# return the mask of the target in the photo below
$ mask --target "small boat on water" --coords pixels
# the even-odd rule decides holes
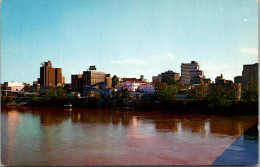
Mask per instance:
[[[117,107],[116,109],[119,111],[123,112],[134,111],[135,110],[134,107]]]
[[[70,104],[64,104],[64,107],[67,108],[71,108],[72,106],[72,104],[68,103]]]

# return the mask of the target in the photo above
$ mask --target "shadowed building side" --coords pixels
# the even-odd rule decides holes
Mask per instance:
[[[242,73],[243,79],[243,89],[246,90],[250,87],[253,87],[254,88],[258,86],[258,63],[254,63],[256,64],[245,65],[244,64]]]

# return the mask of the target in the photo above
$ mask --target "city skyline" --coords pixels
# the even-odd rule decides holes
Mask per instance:
[[[253,64],[258,62],[258,33],[257,0],[244,1],[240,0],[226,1],[189,1],[182,0],[172,1],[166,0],[158,1],[154,0],[150,1],[143,0],[139,1],[119,1],[115,0],[103,1],[89,1],[83,0],[73,1],[69,0],[65,1],[58,0],[44,1],[23,0],[17,1],[9,0],[1,2],[1,23],[2,27],[1,36],[1,82],[19,81],[31,83],[39,78],[39,68],[41,62],[51,60],[56,68],[61,68],[66,79],[66,83],[70,82],[72,74],[77,74],[87,70],[90,65],[96,65],[98,71],[103,71],[119,77],[138,77],[142,75],[150,81],[152,77],[170,69],[181,74],[181,63],[190,63],[190,61],[199,61],[200,69],[204,71],[206,77],[213,79],[223,73],[225,79],[233,80],[235,76],[242,75],[243,64]]]

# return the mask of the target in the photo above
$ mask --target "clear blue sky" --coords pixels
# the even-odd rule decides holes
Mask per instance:
[[[96,65],[97,69],[121,77],[138,77],[142,74],[150,81],[156,75],[169,69],[181,73],[181,63],[188,63],[193,60],[198,61],[206,76],[214,80],[217,75],[223,74],[224,78],[233,80],[235,76],[242,75],[243,64],[252,64],[258,62],[258,4],[256,0],[2,0],[1,5],[1,82],[10,81],[16,81],[32,83],[40,76],[40,62],[51,60],[54,67],[61,67],[67,83],[71,83],[71,74],[77,74],[88,69],[89,65]]]

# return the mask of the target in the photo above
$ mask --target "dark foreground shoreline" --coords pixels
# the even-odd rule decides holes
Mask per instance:
[[[241,102],[233,103],[229,105],[218,105],[205,101],[192,101],[184,103],[184,101],[176,101],[176,102],[168,104],[143,103],[137,106],[125,107],[118,107],[112,106],[108,104],[100,106],[96,105],[73,105],[72,109],[77,108],[96,109],[98,108],[117,111],[122,112],[134,111],[135,112],[156,112],[160,111],[160,113],[170,114],[183,113],[213,115],[219,115],[231,117],[232,116],[258,116],[258,102]],[[48,107],[60,109],[70,109],[64,107],[61,105],[55,105],[33,104],[16,104],[12,103],[14,104],[9,104],[1,105],[1,109],[6,108],[10,108],[17,107],[21,108],[26,107],[26,108],[30,107],[35,108],[46,108]]]

